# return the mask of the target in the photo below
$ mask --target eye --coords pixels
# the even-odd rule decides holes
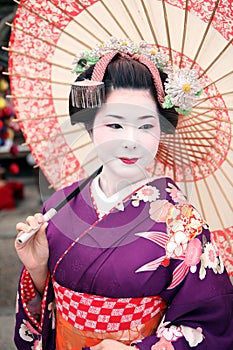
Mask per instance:
[[[107,124],[106,126],[113,129],[119,129],[123,127],[119,124],[115,123],[110,123],[112,124]]]
[[[139,129],[147,130],[152,128],[155,126],[151,124],[145,124],[141,126],[140,125]]]

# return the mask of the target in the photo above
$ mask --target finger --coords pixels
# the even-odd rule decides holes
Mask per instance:
[[[16,227],[16,231],[19,233],[23,231],[25,232],[29,232],[31,229],[31,227],[25,223],[21,222],[17,223]]]
[[[38,223],[41,224],[44,222],[44,216],[40,213],[36,213],[34,216]]]
[[[32,229],[37,229],[39,226],[38,220],[34,217],[36,216],[28,216],[26,219],[26,223],[30,226],[31,226]]]
[[[45,245],[47,246],[48,244],[46,235],[45,231],[48,224],[47,222],[43,224],[40,224],[38,228],[36,229],[32,229],[30,226],[30,231],[26,232],[21,231],[17,236],[15,245],[16,247],[17,248],[20,243],[21,248],[27,241],[34,239],[40,244]]]
[[[21,238],[24,237],[26,234],[26,237],[28,237],[27,241],[29,241],[31,237],[29,237],[30,233],[31,229],[32,231],[31,227],[26,225],[27,224],[23,224],[22,226],[22,230],[20,231],[19,232],[16,237],[15,242],[15,247],[18,252],[19,247],[21,249],[22,249],[24,245],[23,243],[22,245]],[[24,228],[24,226],[27,226],[28,228],[29,229]],[[26,243],[25,241],[24,243]]]

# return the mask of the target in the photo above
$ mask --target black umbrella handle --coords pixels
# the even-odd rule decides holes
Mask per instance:
[[[59,210],[73,198],[79,194],[86,185],[102,171],[102,166],[92,174],[85,180],[57,205],[53,208],[49,209],[44,215],[44,222],[48,222],[51,218],[57,214]],[[25,232],[17,239],[18,243],[23,244],[29,240],[32,236],[38,232],[43,223],[36,229],[32,230],[29,232]]]

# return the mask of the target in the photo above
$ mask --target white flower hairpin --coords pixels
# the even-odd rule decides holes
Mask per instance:
[[[175,106],[178,113],[187,115],[190,114],[196,98],[202,94],[203,88],[202,83],[200,79],[198,79],[197,71],[193,69],[192,70],[178,69],[168,73],[168,77],[165,83],[165,90],[166,94],[165,99],[164,106],[168,108],[174,106]]]

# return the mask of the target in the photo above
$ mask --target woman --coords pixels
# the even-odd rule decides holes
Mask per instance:
[[[80,114],[80,103],[71,98],[70,111],[72,120],[84,122],[91,136],[98,155],[103,164],[101,172],[47,224],[43,222],[42,213],[27,218],[26,223],[17,223],[18,239],[24,231],[28,232],[42,224],[37,234],[21,246],[16,239],[16,250],[25,267],[20,278],[15,340],[18,349],[61,349],[122,350],[134,347],[144,350],[173,349],[220,349],[231,350],[233,345],[233,289],[221,260],[217,255],[215,245],[211,241],[208,226],[170,178],[149,177],[147,169],[155,157],[159,146],[161,131],[171,133],[177,125],[178,115],[174,108],[163,109],[164,91],[162,82],[165,77],[152,62],[140,56],[113,51],[103,56],[97,63],[86,70],[79,76],[78,80],[104,81],[106,100],[101,106]],[[43,212],[47,211],[70,193],[78,184],[74,184],[67,188],[56,192],[44,205]],[[97,86],[95,94],[101,93]],[[86,99],[94,98],[86,95]]]

